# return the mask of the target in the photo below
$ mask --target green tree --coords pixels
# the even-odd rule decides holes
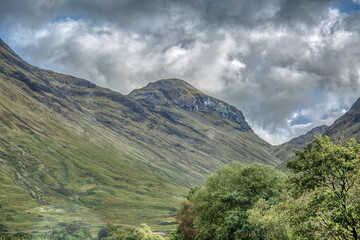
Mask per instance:
[[[266,233],[267,239],[285,240],[292,239],[302,239],[302,236],[296,236],[294,232],[294,227],[291,226],[288,220],[292,213],[292,212],[288,210],[292,210],[291,206],[288,204],[293,202],[285,201],[281,202],[277,205],[271,205],[263,199],[259,199],[259,200],[252,208],[247,211],[248,217],[248,222],[253,225],[260,226]]]
[[[71,223],[73,224],[67,224],[65,228],[60,230],[55,229],[48,234],[48,236],[43,236],[47,238],[45,239],[58,240],[89,240],[93,239],[88,229],[81,226],[75,223]],[[42,235],[38,237],[41,239]]]
[[[126,240],[164,240],[164,238],[159,235],[152,233],[150,227],[145,224],[141,224],[140,226],[135,229],[127,236]]]
[[[180,215],[179,220],[180,224],[178,230],[181,234],[181,239],[194,239],[193,234],[195,234],[195,239],[265,239],[266,232],[259,226],[250,224],[247,220],[248,217],[247,212],[260,198],[265,199],[270,205],[277,204],[283,188],[284,176],[285,175],[271,167],[262,165],[254,165],[246,166],[234,163],[219,169],[216,174],[209,176],[203,186],[195,191],[191,191],[191,196],[187,196],[188,200],[184,202],[179,211]],[[184,226],[189,228],[184,232]]]
[[[105,240],[164,240],[164,238],[159,235],[155,234],[151,231],[150,227],[145,224],[141,224],[139,227],[131,229],[123,229],[115,226],[111,224],[107,224],[106,226],[102,227],[98,233],[98,239]]]
[[[99,240],[105,240],[116,239],[116,235],[119,234],[119,229],[115,226],[112,224],[109,223],[107,224],[101,228],[97,235],[98,239]]]
[[[360,229],[360,197],[359,192],[360,146],[353,138],[345,146],[333,144],[327,136],[323,137],[315,137],[313,142],[308,144],[303,151],[295,151],[297,159],[288,162],[287,165],[294,173],[290,179],[292,193],[295,199],[292,208],[291,220],[293,225],[298,226],[297,233],[312,239],[359,239]]]
[[[195,239],[196,233],[196,231],[194,225],[195,216],[193,212],[193,202],[188,200],[189,199],[184,199],[181,203],[179,211],[177,215],[177,221],[179,222],[178,231],[175,233],[173,233],[172,239],[189,240]]]

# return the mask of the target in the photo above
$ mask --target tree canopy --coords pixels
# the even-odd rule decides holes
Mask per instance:
[[[340,238],[345,239],[359,239],[360,229],[360,200],[359,189],[360,177],[359,173],[360,167],[360,146],[355,139],[351,139],[346,145],[334,144],[327,136],[323,137],[315,137],[314,142],[307,144],[303,151],[295,150],[297,159],[288,162],[287,166],[295,172],[290,177],[291,189],[293,194],[296,199],[301,199],[303,207],[301,217],[297,223],[302,225],[306,229],[311,230],[314,235],[327,236],[336,239]],[[308,223],[305,227],[303,222]]]
[[[181,239],[199,239],[243,239],[260,238],[264,234],[261,229],[248,223],[247,220],[247,210],[251,208],[260,198],[265,200],[270,204],[277,204],[283,188],[284,180],[284,174],[271,167],[262,165],[254,165],[246,166],[234,163],[218,170],[216,174],[210,176],[202,187],[192,192],[188,199],[183,202],[179,215]]]
[[[359,239],[360,223],[360,146],[353,138],[346,144],[335,144],[327,137],[318,136],[302,150],[295,150],[296,159],[288,162],[287,166],[290,170],[286,174],[278,171],[271,167],[256,164],[247,166],[239,164],[232,164],[221,168],[214,174],[208,177],[204,185],[199,188],[192,189],[182,203],[178,216],[179,225],[177,233],[173,235],[173,239],[276,239],[280,240],[293,239]]]

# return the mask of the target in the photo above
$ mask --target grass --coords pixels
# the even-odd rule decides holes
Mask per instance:
[[[11,232],[47,231],[61,224],[75,222],[87,224],[93,233],[97,232],[100,226],[108,223],[128,227],[146,223],[155,231],[171,231],[176,227],[172,224],[163,224],[173,222],[175,210],[179,204],[179,200],[187,191],[188,187],[202,184],[206,176],[212,173],[221,165],[236,161],[248,164],[254,162],[276,165],[279,161],[270,154],[272,147],[253,133],[236,130],[236,124],[210,112],[190,112],[163,102],[154,109],[146,107],[132,96],[125,96],[107,89],[94,86],[83,80],[28,65],[7,49],[0,47],[0,53],[8,57],[0,59],[0,222],[5,224]]]
[[[108,222],[123,225],[134,225],[146,222],[156,227],[157,221],[171,218],[169,211],[161,208],[170,206],[175,207],[179,204],[177,198],[186,190],[165,180],[161,181],[146,168],[140,165],[126,153],[109,144],[104,146],[91,138],[80,136],[66,129],[55,121],[46,124],[48,136],[39,133],[45,129],[27,130],[15,119],[8,120],[15,126],[11,129],[2,130],[2,139],[7,139],[0,142],[0,149],[3,167],[0,176],[1,187],[0,192],[2,207],[0,211],[0,218],[13,232],[22,231],[47,231],[62,222],[69,222],[80,221],[90,225],[92,230],[96,232],[100,226]],[[167,230],[172,228],[161,226],[161,230]],[[160,210],[155,208],[148,206],[159,206]]]

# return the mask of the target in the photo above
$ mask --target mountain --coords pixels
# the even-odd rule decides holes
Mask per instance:
[[[323,135],[329,128],[328,126],[324,125],[321,126],[319,126],[312,129],[306,133],[290,140],[290,141],[280,145],[274,147],[273,154],[274,156],[283,161],[287,161],[295,156],[293,149],[297,149],[300,150],[307,145],[305,144],[312,141],[314,136]]]
[[[194,87],[182,80],[176,79],[169,79],[165,80],[161,80],[153,83],[149,83],[146,87],[132,91],[129,96],[133,97],[140,101],[143,106],[153,110],[160,107],[170,111],[173,109],[173,105],[188,112],[200,112],[204,115],[209,116],[206,120],[213,123],[216,127],[223,127],[226,125],[231,125],[236,130],[244,132],[253,132],[253,131],[246,121],[241,111],[230,105],[207,95],[194,88]]]
[[[307,142],[311,142],[314,135],[325,135],[330,137],[332,141],[345,143],[350,140],[350,138],[360,139],[360,97],[347,112],[339,118],[329,127],[324,125],[315,128],[311,130],[305,134],[295,138],[286,143],[274,147],[273,154],[275,157],[285,162],[295,156],[292,149],[301,149],[305,146]]]
[[[350,109],[349,111],[348,111],[342,116],[335,121],[325,133],[325,135],[329,135],[331,139],[338,142],[339,141],[343,141],[347,142],[350,138],[354,138],[358,140],[360,139],[360,99],[357,99],[357,100]]]
[[[203,93],[184,81],[177,79],[167,79],[154,82],[141,89],[137,89],[126,95],[98,86],[86,80],[31,66],[14,53],[4,42],[0,40],[0,211],[0,231],[42,231],[74,221],[89,225],[94,233],[99,226],[107,222],[125,226],[146,222],[155,230],[169,230],[180,199],[189,187],[201,184],[207,175],[212,173],[221,165],[236,161],[247,164],[256,162],[276,166],[280,161],[271,154],[272,146],[257,136],[248,124],[240,110],[224,102]]]

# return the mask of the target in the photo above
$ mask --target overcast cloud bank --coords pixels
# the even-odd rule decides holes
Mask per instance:
[[[164,78],[175,77],[183,79],[205,92],[231,103],[241,110],[256,133],[272,144],[279,144],[322,124],[330,124],[345,112],[360,95],[360,6],[358,1],[253,0],[195,1],[118,1],[106,0],[102,1],[42,0],[14,0],[0,2],[0,36],[25,59],[34,65],[85,78],[105,87],[111,88],[125,94],[152,81]]]

